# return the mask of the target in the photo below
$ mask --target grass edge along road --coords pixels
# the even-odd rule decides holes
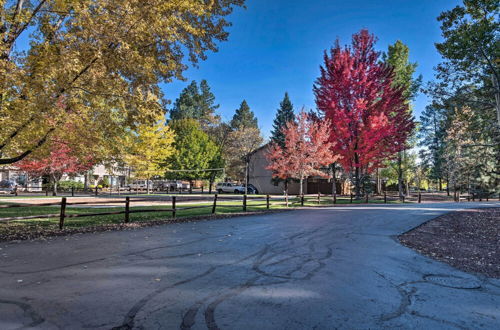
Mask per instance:
[[[0,241],[12,239],[12,233],[20,233],[14,236],[15,240],[19,237],[32,237],[29,232],[36,232],[38,236],[43,236],[45,231],[49,235],[59,229],[59,217],[46,217],[52,215],[60,214],[61,205],[47,206],[38,206],[31,203],[29,207],[0,208],[0,218],[35,216],[40,215],[40,218],[20,220],[0,221]],[[65,220],[64,227],[70,231],[92,227],[107,226],[107,228],[114,226],[118,227],[124,223],[125,218],[124,214],[106,215],[92,215],[90,214],[124,211],[124,205],[93,205],[70,205],[65,209],[65,213],[69,218]],[[302,205],[297,197],[289,197],[289,204],[287,208],[284,195],[279,197],[271,196],[268,209],[266,203],[266,196],[253,196],[247,200],[245,210],[242,196],[223,196],[216,206],[216,216],[233,215],[241,215],[245,212],[253,213],[258,212],[290,210]],[[167,223],[174,221],[171,201],[161,201],[163,205],[145,206],[131,206],[129,218],[131,224],[145,225],[153,221]],[[213,201],[209,200],[194,202],[179,202],[176,207],[175,221],[187,221],[201,217],[210,218],[213,214]],[[322,196],[319,203],[316,195],[307,197],[304,203],[305,207],[333,206],[332,197]],[[336,202],[340,204],[351,204],[350,197],[339,197]],[[2,198],[0,205],[14,205],[19,203],[11,203]],[[69,216],[78,214],[89,214],[89,216],[74,218]],[[352,200],[353,204],[365,203],[365,200]],[[53,203],[59,203],[62,198],[54,198]],[[380,200],[371,200],[370,203],[384,203]],[[151,203],[160,201],[151,198]],[[133,212],[136,210],[147,210],[144,212]],[[232,200],[224,200],[224,198],[236,198]],[[68,204],[72,204],[72,199],[68,199]],[[388,203],[399,203],[396,201],[388,201]],[[158,212],[147,212],[153,210],[158,210]],[[110,200],[107,204],[113,204]]]

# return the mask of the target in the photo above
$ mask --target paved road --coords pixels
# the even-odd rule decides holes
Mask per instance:
[[[302,210],[277,214],[178,224],[128,231],[74,236],[43,241],[2,244],[0,252],[0,329],[31,328],[58,329],[98,328],[189,329],[359,329],[376,328],[463,329],[500,329],[500,280],[489,279],[464,273],[420,255],[398,244],[394,236],[410,229],[429,219],[459,207],[455,204],[423,204],[406,206],[337,207],[333,209]],[[467,207],[486,205],[500,207],[500,203],[469,203]]]

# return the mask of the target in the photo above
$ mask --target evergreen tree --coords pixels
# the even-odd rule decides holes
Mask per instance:
[[[220,120],[219,116],[215,114],[216,109],[220,107],[215,102],[215,97],[210,88],[206,80],[202,80],[199,87],[196,81],[192,81],[187,87],[183,89],[180,95],[176,100],[173,107],[170,112],[170,116],[171,120],[194,119],[198,121],[204,130],[208,127],[218,124]]]
[[[420,76],[416,79],[413,78],[418,63],[413,63],[409,62],[409,47],[399,40],[393,45],[389,45],[388,50],[388,54],[383,57],[385,63],[389,65],[393,69],[394,73],[393,82],[392,86],[395,88],[402,88],[404,101],[409,104],[408,110],[411,111],[411,101],[416,95],[421,84],[422,77]],[[412,159],[407,157],[406,150],[403,150],[398,153],[396,160],[388,162],[389,168],[397,169],[399,197],[402,198],[404,194],[404,178],[407,177],[406,169],[408,168],[407,164],[407,160]],[[407,145],[407,149],[412,146]]]
[[[254,128],[258,129],[258,123],[257,119],[254,114],[250,109],[246,101],[247,100],[243,100],[233,117],[230,123],[232,129],[247,128]]]
[[[188,86],[183,89],[180,95],[176,100],[173,107],[170,112],[170,120],[193,119],[199,119],[201,116],[201,112],[198,106],[198,101],[199,95],[197,82],[193,80]]]
[[[284,133],[282,131],[286,126],[287,123],[292,121],[295,122],[295,117],[293,109],[293,105],[290,100],[287,92],[286,91],[284,98],[280,103],[280,107],[277,112],[276,116],[273,123],[273,129],[271,133],[271,138],[272,142],[278,143],[281,147],[284,147],[285,139]]]

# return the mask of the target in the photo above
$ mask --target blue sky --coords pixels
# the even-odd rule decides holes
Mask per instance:
[[[365,27],[378,37],[377,50],[385,50],[398,39],[410,46],[410,60],[419,64],[417,73],[423,75],[424,82],[434,78],[433,68],[442,60],[433,45],[441,40],[439,25],[436,18],[442,11],[450,9],[459,4],[460,0],[364,0],[352,1],[330,0],[247,0],[247,9],[238,9],[228,18],[234,25],[229,29],[230,35],[228,41],[220,44],[219,53],[210,53],[207,60],[200,63],[198,68],[190,68],[185,74],[187,82],[176,81],[163,87],[166,98],[174,101],[182,89],[192,80],[207,79],[220,105],[219,111],[224,120],[229,120],[244,98],[258,117],[260,127],[265,137],[269,136],[274,116],[285,91],[289,93],[297,112],[302,106],[315,108],[312,84],[318,76],[324,50],[330,48],[338,36],[342,45],[350,43],[352,34]],[[417,117],[427,103],[426,97],[421,95],[416,98],[414,110]]]

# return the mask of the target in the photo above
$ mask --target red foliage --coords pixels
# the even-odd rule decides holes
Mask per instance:
[[[317,80],[314,87],[317,107],[333,125],[330,134],[330,141],[334,143],[332,151],[343,156],[339,163],[347,170],[365,170],[369,172],[380,166],[382,161],[391,158],[399,151],[404,150],[406,141],[414,128],[414,121],[403,96],[403,89],[391,87],[394,73],[390,67],[379,61],[380,54],[374,50],[375,37],[366,30],[362,30],[352,37],[352,47],[341,48],[338,40],[329,55],[325,50],[324,59],[324,64],[321,68],[321,75]]]
[[[17,167],[33,176],[40,176],[47,175],[57,180],[64,174],[74,174],[83,172],[91,168],[94,164],[91,156],[80,157],[74,154],[72,148],[62,141],[54,138],[50,142],[50,153],[47,157],[34,159],[32,158],[28,158],[16,163]]]
[[[289,122],[283,130],[285,138],[285,146],[284,148],[277,144],[271,144],[266,156],[270,164],[267,168],[273,172],[273,176],[283,179],[290,179],[290,178],[302,180],[310,176],[328,176],[320,168],[336,162],[339,156],[332,154],[333,143],[329,141],[330,123],[328,120],[324,121],[317,121],[310,118],[303,110],[298,117],[298,123]]]

